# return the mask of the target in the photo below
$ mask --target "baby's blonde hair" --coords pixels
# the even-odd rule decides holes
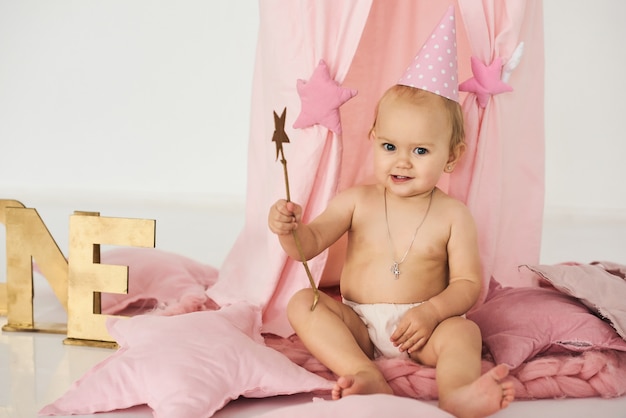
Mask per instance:
[[[451,152],[464,143],[465,134],[464,129],[464,122],[462,109],[459,103],[441,96],[435,94],[435,96],[439,97],[448,113],[452,128],[450,143]],[[382,102],[389,98],[400,98],[408,100],[412,103],[417,103],[422,100],[425,96],[434,94],[420,89],[402,85],[394,85],[385,92],[380,99],[376,108],[374,121],[371,131],[375,130],[379,107]]]

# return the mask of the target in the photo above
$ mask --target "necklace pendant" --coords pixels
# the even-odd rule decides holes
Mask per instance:
[[[399,267],[399,263],[394,261],[394,262],[390,270],[394,274],[395,278],[395,280],[399,279],[400,272]]]

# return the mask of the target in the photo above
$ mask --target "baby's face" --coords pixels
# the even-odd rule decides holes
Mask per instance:
[[[374,151],[374,169],[377,180],[390,191],[401,196],[412,196],[430,192],[437,184],[451,156],[450,149],[450,139],[452,130],[449,117],[444,105],[439,97],[433,94],[426,94],[415,103],[406,98],[390,97],[383,100],[379,106],[376,125],[372,132]]]

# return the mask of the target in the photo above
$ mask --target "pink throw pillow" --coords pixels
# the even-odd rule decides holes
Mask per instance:
[[[624,280],[625,266],[609,262],[596,262],[591,265],[579,264],[537,265],[533,266],[527,265],[522,266],[537,274],[540,282],[547,283],[562,292],[578,299],[590,309],[602,317],[607,319],[623,339],[626,339],[626,280]]]
[[[69,388],[67,392],[54,402],[44,407],[38,414],[45,415],[89,414],[127,408],[145,403],[152,408],[156,417],[209,417],[228,402],[240,396],[261,397],[331,389],[333,383],[295,364],[282,354],[264,345],[260,332],[261,314],[259,309],[242,302],[214,311],[205,311],[173,316],[141,315],[126,319],[112,318],[107,323],[109,331],[121,347],[119,351],[95,366]]]
[[[484,343],[493,356],[496,363],[503,363],[514,369],[526,361],[541,353],[566,351],[579,352],[590,350],[611,349],[626,351],[626,344],[607,323],[590,313],[588,309],[576,299],[552,289],[535,287],[507,288],[499,288],[492,289],[490,298],[481,306],[468,314],[468,318],[476,322],[480,327]]]
[[[309,403],[285,407],[262,414],[256,418],[293,418],[344,417],[377,418],[383,417],[406,418],[422,417],[427,418],[453,418],[453,416],[433,405],[414,399],[384,394],[375,394],[373,395],[352,395],[335,401],[329,400],[315,399]]]
[[[118,314],[122,313],[130,315],[157,308],[166,309],[177,309],[176,305],[193,297],[201,301],[206,300],[205,290],[216,282],[218,275],[218,270],[211,266],[200,263],[184,256],[156,249],[132,248],[121,248],[103,252],[101,259],[102,264],[124,265],[129,267],[129,285],[128,294],[102,293],[102,312],[106,314]]]

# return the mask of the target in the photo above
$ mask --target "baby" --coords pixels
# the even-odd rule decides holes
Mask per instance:
[[[277,235],[283,248],[290,257],[301,260],[291,231],[296,230],[304,256],[308,260],[321,253],[347,232],[348,238],[346,255],[340,279],[342,302],[322,293],[316,308],[312,311],[313,289],[307,288],[296,293],[289,302],[287,312],[290,323],[312,355],[339,376],[331,393],[334,399],[353,394],[393,392],[372,359],[378,356],[402,356],[425,365],[435,367],[440,407],[458,417],[482,417],[490,415],[507,406],[514,398],[513,384],[505,380],[509,368],[500,364],[481,376],[481,335],[477,325],[462,316],[476,303],[481,287],[481,271],[475,224],[467,207],[436,187],[442,173],[453,171],[465,148],[462,111],[457,102],[428,91],[403,85],[395,85],[385,92],[378,104],[375,120],[369,136],[373,147],[375,184],[358,186],[345,190],[334,197],[324,212],[307,224],[301,222],[302,208],[296,203],[279,200],[270,209],[268,220],[270,230]]]

